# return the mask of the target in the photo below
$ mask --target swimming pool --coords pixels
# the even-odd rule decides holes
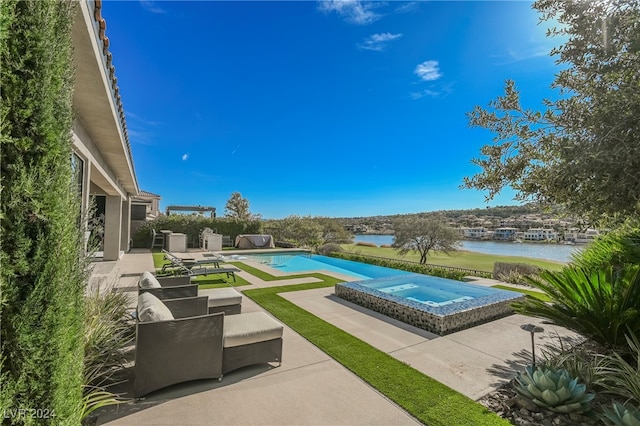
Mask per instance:
[[[526,297],[520,293],[476,285],[454,280],[420,274],[304,252],[282,252],[234,256],[238,260],[250,260],[264,264],[287,273],[297,273],[315,271],[330,271],[353,277],[352,281],[336,284],[335,295],[348,301],[431,332],[442,335],[468,328],[512,313],[511,303]]]
[[[447,334],[464,329],[508,315],[512,313],[511,303],[526,297],[520,293],[476,285],[448,279],[418,274],[401,275],[361,281],[341,283],[335,286],[335,295],[343,299],[425,330],[441,335]]]
[[[356,280],[363,280],[408,274],[411,273],[405,271],[373,265],[303,252],[291,252],[287,253],[263,254],[255,254],[238,257],[238,260],[246,259],[258,262],[287,273],[297,273],[324,270],[351,276]]]

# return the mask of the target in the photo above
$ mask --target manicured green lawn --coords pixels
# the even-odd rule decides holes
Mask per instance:
[[[274,287],[244,291],[245,295],[250,298],[319,348],[408,412],[424,424],[431,425],[510,425],[507,421],[489,411],[481,405],[383,352],[321,319],[281,297],[279,293],[333,286],[341,280],[321,274],[300,274],[295,277],[313,276],[323,281],[316,283]],[[287,279],[292,277],[276,277],[239,262],[234,264],[240,268],[266,281]]]
[[[458,251],[449,255],[439,252],[433,252],[428,255],[427,263],[436,265],[457,267],[492,272],[494,267],[494,262],[515,262],[531,264],[544,268],[554,270],[558,270],[564,265],[563,263],[523,257],[509,256],[503,256],[472,252],[464,251]],[[410,253],[405,256],[400,256],[397,251],[391,248],[357,246],[354,244],[345,244],[341,246],[347,251],[370,255],[419,262],[419,255],[416,253]]]

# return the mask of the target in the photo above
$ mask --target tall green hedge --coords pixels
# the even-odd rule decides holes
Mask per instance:
[[[73,86],[71,33],[73,2],[45,0],[31,1],[1,0],[0,5],[1,174],[0,255],[1,376],[0,405],[10,424],[52,423],[57,424],[79,424],[82,395],[83,345],[83,292],[86,268],[79,227],[80,206],[76,188],[72,184],[71,158],[72,92]]]
[[[204,228],[209,228],[215,230],[218,234],[231,236],[233,242],[236,236],[242,234],[258,234],[262,232],[262,222],[258,220],[239,221],[229,218],[205,218],[200,216],[188,215],[173,215],[169,216],[161,216],[152,221],[147,222],[137,230],[133,236],[133,247],[142,248],[150,248],[152,235],[151,232],[153,228],[158,232],[161,230],[170,230],[176,233],[185,233],[190,246],[196,246],[199,241],[199,235]]]

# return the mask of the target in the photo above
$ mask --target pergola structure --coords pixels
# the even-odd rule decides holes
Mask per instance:
[[[174,205],[166,207],[166,213],[168,217],[172,211],[178,211],[197,212],[199,213],[210,212],[212,218],[216,217],[216,207],[196,206],[184,206]]]

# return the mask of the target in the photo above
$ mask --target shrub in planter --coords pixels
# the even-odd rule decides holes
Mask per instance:
[[[524,263],[500,262],[495,262],[494,266],[493,277],[494,279],[516,284],[525,284],[526,280],[525,277],[538,275],[540,271],[540,268],[536,266]]]

